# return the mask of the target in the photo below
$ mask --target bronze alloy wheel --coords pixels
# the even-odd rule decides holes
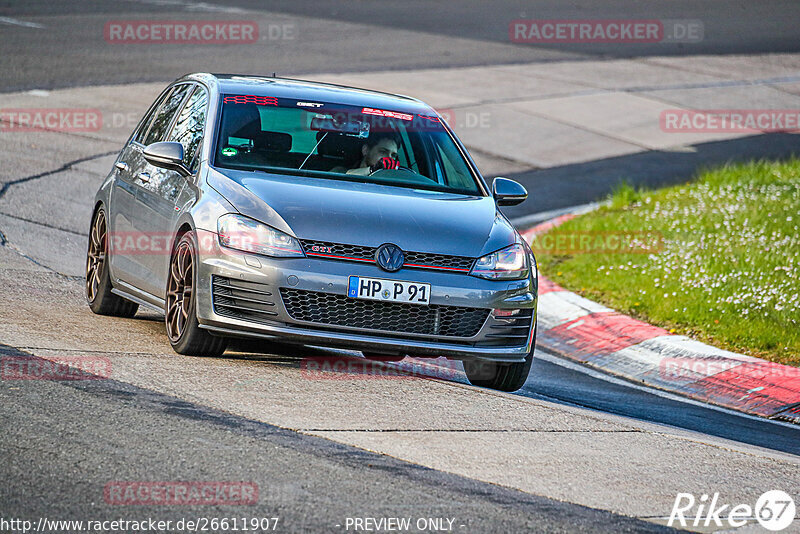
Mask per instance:
[[[191,310],[193,283],[193,260],[191,246],[187,239],[181,240],[175,253],[172,257],[170,265],[166,299],[166,323],[168,336],[173,343],[178,341],[185,331]]]
[[[103,208],[98,208],[95,212],[90,227],[87,251],[85,278],[85,292],[87,301],[91,310],[96,314],[120,317],[133,317],[138,309],[138,304],[113,293],[114,289],[110,277],[111,253],[109,243],[107,219]]]
[[[87,256],[86,271],[86,294],[87,298],[90,303],[94,302],[97,298],[102,282],[101,278],[106,259],[107,241],[107,228],[105,214],[103,210],[99,210],[91,229]]]
[[[196,253],[197,247],[194,233],[190,231],[179,235],[178,242],[170,259],[168,279],[166,284],[165,323],[168,336],[173,349],[180,354],[199,356],[218,356],[223,354],[227,345],[227,338],[215,336],[202,328],[198,321],[196,310],[195,277],[201,274],[198,270]]]

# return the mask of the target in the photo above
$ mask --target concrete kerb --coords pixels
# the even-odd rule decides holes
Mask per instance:
[[[716,348],[635,319],[566,290],[540,273],[538,316],[539,325],[538,342],[548,350],[561,356],[621,377],[656,388],[746,413],[800,424],[800,368],[774,363],[761,359]],[[521,231],[527,241],[583,213],[596,209],[599,204],[583,205],[566,213],[550,213],[555,216]],[[528,226],[537,220],[534,216],[512,221],[519,227]]]

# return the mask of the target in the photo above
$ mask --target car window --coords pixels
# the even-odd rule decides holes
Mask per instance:
[[[253,95],[222,95],[222,105],[213,163],[218,167],[247,170],[259,170],[331,179],[365,182],[397,187],[469,194],[482,194],[476,177],[450,135],[432,110],[425,114],[324,102]],[[387,150],[396,151],[397,168],[379,168],[377,161]]]
[[[144,139],[150,128],[150,127],[162,104],[167,97],[174,90],[171,88],[165,91],[160,95],[155,104],[151,106],[149,112],[141,122],[134,141],[140,143],[144,144]]]
[[[472,179],[465,166],[458,164],[463,161],[463,157],[457,150],[454,144],[440,145],[434,139],[443,169],[443,176],[448,186],[458,189],[468,187]]]
[[[200,143],[203,137],[208,99],[208,92],[198,85],[179,114],[168,140],[181,143],[184,148],[184,162],[192,171],[198,163],[195,159]]]
[[[184,84],[176,87],[165,100],[160,107],[158,112],[155,117],[145,138],[144,143],[146,145],[163,140],[165,135],[174,116],[192,86],[188,84]]]

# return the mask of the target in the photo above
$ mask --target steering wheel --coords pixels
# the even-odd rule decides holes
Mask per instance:
[[[389,170],[405,170],[411,172],[415,174],[418,174],[410,168],[405,166],[399,165],[397,167],[393,169],[389,169],[381,168],[369,172],[368,176],[371,176],[378,172]]]

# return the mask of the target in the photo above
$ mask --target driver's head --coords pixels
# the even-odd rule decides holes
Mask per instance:
[[[400,145],[398,136],[390,132],[372,134],[362,146],[362,155],[363,157],[362,166],[371,167],[377,163],[380,158],[389,157],[396,160],[398,159],[398,150]]]

